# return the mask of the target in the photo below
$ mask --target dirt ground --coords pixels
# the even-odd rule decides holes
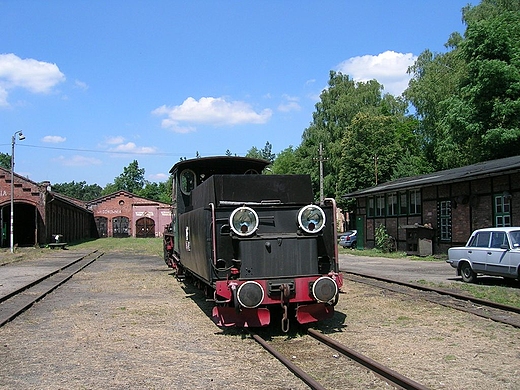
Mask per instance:
[[[106,254],[22,315],[0,329],[0,389],[217,389],[307,389],[305,385],[240,330],[220,330],[210,319],[211,304],[205,301],[201,293],[176,282],[160,257],[126,256]],[[520,330],[398,294],[355,283],[348,283],[344,286],[335,317],[314,327],[352,348],[432,389],[520,389]],[[326,387],[332,389],[389,389],[387,384],[331,350],[317,346],[316,342],[297,333],[285,335],[273,330],[270,338],[304,368],[311,370]]]

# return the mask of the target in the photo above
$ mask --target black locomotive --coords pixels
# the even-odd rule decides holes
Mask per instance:
[[[173,176],[172,223],[164,234],[164,250],[166,263],[175,270],[177,278],[191,277],[214,298],[213,319],[217,325],[247,327],[267,326],[271,320],[271,310],[281,311],[282,329],[287,332],[292,314],[301,325],[333,316],[342,282],[339,271],[336,232],[336,207],[333,199],[326,199],[322,205],[315,204],[309,175],[280,175],[260,174],[269,163],[263,160],[240,157],[208,157],[181,161],[169,171]]]

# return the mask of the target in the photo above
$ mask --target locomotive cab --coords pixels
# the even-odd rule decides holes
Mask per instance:
[[[288,330],[288,310],[294,311],[298,322],[307,323],[330,317],[342,283],[337,261],[335,204],[332,198],[320,205],[314,204],[311,182],[309,175],[260,175],[268,162],[261,160],[236,157],[218,157],[183,161],[173,166],[174,184],[172,236],[174,243],[170,261],[180,276],[187,272],[213,292],[216,305],[213,310],[213,320],[220,326],[264,326],[270,324],[271,310],[283,308],[282,326]]]

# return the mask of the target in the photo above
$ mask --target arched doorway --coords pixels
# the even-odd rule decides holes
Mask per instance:
[[[112,220],[112,236],[121,238],[124,237],[128,237],[130,234],[129,223],[129,219],[130,218],[121,216],[122,217],[114,217]]]
[[[98,232],[98,236],[101,238],[109,236],[108,235],[108,219],[105,217],[96,217],[95,219],[96,227]]]
[[[145,217],[138,219],[136,222],[136,237],[143,238],[151,237],[155,237],[155,222],[152,218]]]
[[[25,203],[18,203],[14,202],[14,213],[13,236],[14,245],[22,247],[33,246],[38,243],[38,233],[37,226],[43,222],[35,206]],[[1,232],[1,247],[10,247],[10,217],[11,211],[10,204],[9,204],[2,207],[1,214],[0,228]]]

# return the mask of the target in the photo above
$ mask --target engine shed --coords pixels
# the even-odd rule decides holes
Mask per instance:
[[[87,208],[93,212],[97,233],[99,237],[135,237],[139,238],[156,237],[162,237],[164,229],[171,221],[171,205],[140,197],[127,191],[118,191],[111,194],[90,201],[86,203]]]
[[[83,202],[52,191],[49,181],[38,183],[14,173],[13,190],[13,207],[14,211],[13,236],[15,246],[34,246],[45,245],[54,241],[54,236],[60,234],[64,241],[71,242],[87,238],[93,238],[97,236],[94,223],[93,213],[86,208]],[[1,247],[10,247],[11,184],[11,171],[0,167],[0,226],[1,234],[0,239]]]

